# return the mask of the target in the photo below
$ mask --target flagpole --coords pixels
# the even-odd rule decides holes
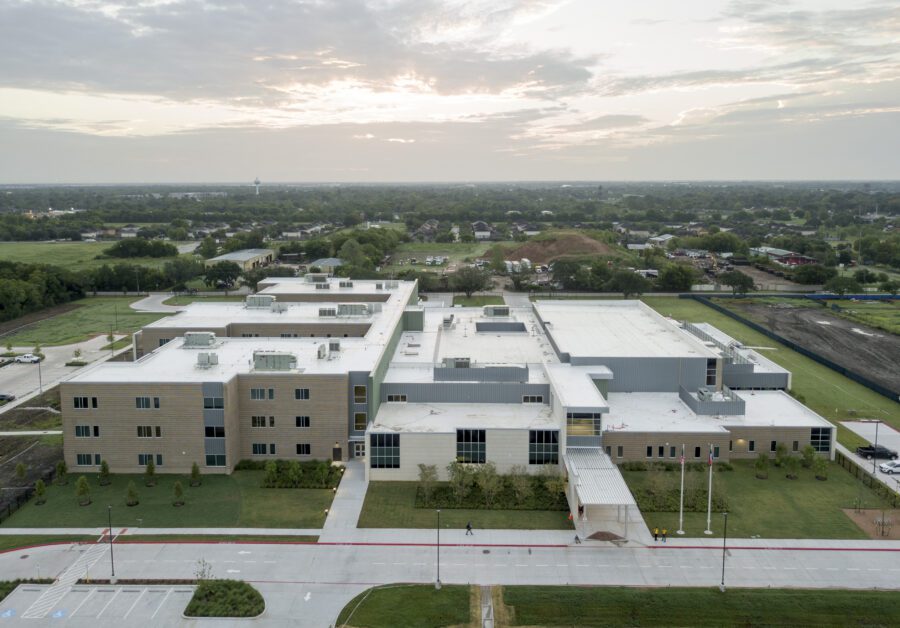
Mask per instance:
[[[684,453],[685,447],[683,443],[682,447],[680,460],[681,466],[681,475],[680,494],[679,517],[679,527],[675,534],[684,535],[685,533],[683,529],[683,507],[684,485],[685,459]]]
[[[709,473],[708,496],[708,506],[707,527],[703,534],[709,535],[713,534],[711,527],[711,512],[712,490],[712,475],[713,469],[712,448],[712,444],[709,444],[709,455],[708,459]]]

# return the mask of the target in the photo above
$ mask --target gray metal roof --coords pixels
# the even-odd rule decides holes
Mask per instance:
[[[248,261],[261,256],[273,255],[274,251],[270,249],[245,249],[226,253],[207,260],[208,262],[227,261]]]
[[[604,506],[619,505],[636,506],[636,502],[618,468],[605,453],[598,449],[588,448],[568,448],[564,457],[569,473],[569,481],[574,484],[580,502],[585,505],[600,505]]]
[[[333,267],[339,266],[343,265],[343,260],[333,257],[326,258],[321,258],[314,261],[309,264],[309,266],[324,267],[324,266]]]

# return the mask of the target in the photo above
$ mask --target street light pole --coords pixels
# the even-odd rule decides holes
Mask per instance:
[[[877,455],[878,449],[877,451],[878,443],[878,428],[881,420],[876,420],[875,438],[874,445],[875,450],[873,453],[873,467],[872,474],[877,477],[876,470],[876,465],[878,457]]]
[[[109,527],[108,529],[110,550],[111,568],[111,579],[115,578],[114,562],[113,547],[113,536],[111,522],[111,505],[108,505],[108,523]]]
[[[38,360],[37,365],[38,363],[39,385],[39,394],[43,395],[42,394],[42,377],[41,364],[42,360],[41,360],[40,356],[38,356]]]
[[[436,509],[437,517],[437,526],[436,530],[437,534],[436,557],[437,558],[436,563],[437,573],[435,586],[436,590],[441,590],[440,571],[440,509]]]
[[[723,544],[722,559],[722,571],[720,589],[723,593],[725,590],[725,567],[726,555],[727,533],[727,522],[728,512],[723,512],[724,520]]]

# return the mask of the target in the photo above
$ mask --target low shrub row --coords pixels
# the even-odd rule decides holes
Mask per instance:
[[[633,461],[627,461],[619,464],[619,468],[624,471],[649,471],[680,472],[681,466],[679,462],[655,462]],[[708,471],[708,462],[685,462],[685,470],[689,472]],[[728,462],[715,462],[713,466],[716,472],[733,471],[734,469],[733,465]]]
[[[280,460],[266,461],[242,460],[236,465],[236,470],[261,470],[265,472],[261,485],[264,488],[333,488],[338,485],[343,474],[344,466],[334,465],[329,461],[319,460],[300,461],[296,460]]]
[[[502,475],[497,473],[495,465],[490,462],[483,464],[468,464],[454,462],[447,466],[449,482],[438,482],[437,466],[419,464],[419,484],[417,490],[415,507],[420,508],[524,510],[568,510],[565,493],[566,481],[556,467],[549,465],[540,473],[535,475],[529,474],[523,465],[512,466],[510,474]]]
[[[246,582],[234,580],[202,580],[198,584],[194,594],[184,612],[187,617],[235,617],[244,618],[255,617],[263,613],[265,609],[265,603],[261,594],[253,587]]]

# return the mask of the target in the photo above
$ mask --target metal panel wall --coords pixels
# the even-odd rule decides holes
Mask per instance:
[[[381,396],[392,394],[406,394],[408,402],[421,403],[522,403],[523,395],[543,395],[544,403],[549,403],[549,384],[497,383],[485,384],[473,383],[435,382],[437,383],[384,383],[381,387]]]
[[[706,384],[706,358],[593,358],[577,357],[572,359],[572,365],[584,365],[601,364],[610,368],[614,376],[609,385],[609,392],[678,392],[680,385],[692,390]]]
[[[458,368],[444,367],[434,367],[434,381],[446,381],[491,382],[527,382],[529,377],[528,367],[513,367]]]
[[[789,377],[789,373],[749,373],[745,374],[739,373],[735,374],[726,372],[723,377],[723,383],[730,388],[735,389],[747,389],[751,388],[774,389],[788,389],[790,385]]]
[[[702,415],[724,415],[737,416],[745,414],[745,401],[737,397],[736,399],[725,401],[701,400],[691,395],[689,391],[682,386],[679,391],[679,395],[681,399],[695,414]]]
[[[362,435],[365,431],[358,431],[354,429],[354,416],[356,412],[368,412],[368,401],[372,394],[369,384],[369,372],[348,372],[349,381],[348,390],[348,433],[355,435]],[[353,390],[355,385],[367,386],[367,399],[366,403],[358,404],[354,403],[354,395]],[[369,419],[373,418],[369,415]]]

